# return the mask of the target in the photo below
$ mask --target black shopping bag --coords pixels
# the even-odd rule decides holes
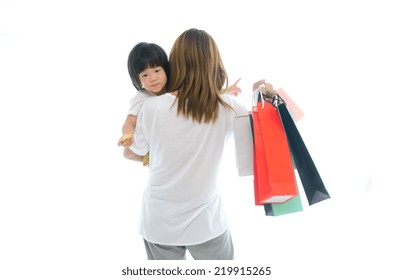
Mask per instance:
[[[300,178],[309,204],[311,205],[330,198],[328,191],[327,191],[318,171],[304,142],[288,110],[285,103],[282,103],[277,105],[282,122],[285,130],[292,155]]]

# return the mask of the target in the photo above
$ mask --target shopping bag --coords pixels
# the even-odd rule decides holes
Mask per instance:
[[[234,134],[235,154],[236,164],[238,171],[239,176],[248,176],[253,175],[253,138],[252,131],[251,114],[247,115],[235,117],[234,122]]]
[[[257,102],[257,106],[254,106],[252,114],[253,118],[254,152],[254,185],[255,205],[261,205],[271,203],[283,203],[298,195],[295,176],[289,148],[284,129],[281,122],[277,109],[270,103],[261,101],[263,102]]]
[[[279,204],[278,203],[272,204],[263,204],[266,216],[277,216],[289,214],[303,211],[302,203],[301,199],[299,195],[298,195],[293,198],[283,203]]]
[[[277,93],[284,101],[288,110],[293,118],[296,124],[305,114],[304,113],[300,108],[285,91],[281,88],[279,88],[278,90],[277,88]]]
[[[304,142],[284,102],[277,105],[277,106],[282,123],[284,128],[297,170],[306,195],[309,205],[311,205],[330,198],[328,191],[326,189],[318,171]]]

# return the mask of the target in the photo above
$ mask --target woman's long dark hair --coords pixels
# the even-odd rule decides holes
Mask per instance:
[[[227,87],[228,81],[227,73],[223,65],[222,60],[217,45],[211,36],[206,31],[195,29],[189,29],[181,34],[175,42],[171,50],[169,60],[169,66],[171,77],[168,87],[169,92],[177,91],[178,109],[178,114],[182,114],[200,123],[208,123],[213,122],[217,119],[219,111],[219,104],[230,107],[221,97],[222,90],[223,86]]]

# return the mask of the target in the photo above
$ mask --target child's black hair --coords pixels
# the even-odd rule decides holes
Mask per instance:
[[[168,57],[165,51],[161,47],[154,43],[140,42],[133,47],[128,57],[128,61],[127,65],[129,74],[132,82],[134,86],[138,91],[143,89],[142,84],[139,78],[139,74],[143,71],[149,68],[161,66],[164,70],[169,81],[169,66]]]

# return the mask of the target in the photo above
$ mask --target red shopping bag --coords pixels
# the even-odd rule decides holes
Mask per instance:
[[[254,149],[254,185],[255,205],[261,205],[271,203],[283,203],[298,195],[295,175],[289,148],[286,136],[280,117],[276,108],[271,104],[267,102],[258,102],[253,111]]]

